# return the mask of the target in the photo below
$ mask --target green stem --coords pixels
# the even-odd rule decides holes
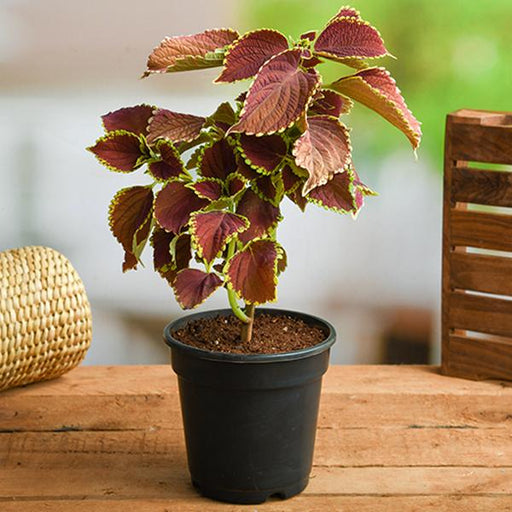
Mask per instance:
[[[229,303],[232,310],[236,317],[246,324],[250,322],[250,318],[246,315],[238,303],[235,292],[227,286],[227,291]],[[236,245],[236,239],[232,239],[228,246],[228,253],[227,260],[230,260],[234,254]]]

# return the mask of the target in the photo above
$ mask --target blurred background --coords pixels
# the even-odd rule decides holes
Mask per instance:
[[[0,0],[0,239],[0,250],[39,243],[59,250],[71,260],[84,281],[93,307],[94,339],[85,362],[91,364],[134,364],[166,362],[169,356],[161,340],[162,327],[181,313],[167,284],[154,274],[149,258],[145,269],[121,274],[122,250],[110,233],[106,222],[108,202],[119,188],[140,183],[140,176],[109,173],[85,149],[101,135],[100,115],[118,108],[144,102],[179,111],[203,115],[213,112],[219,101],[235,98],[242,86],[212,85],[217,69],[139,79],[150,50],[166,35],[189,34],[216,27],[233,27],[240,31],[262,27],[274,27],[295,38],[308,29],[319,29],[346,2],[327,0],[157,0],[147,3],[123,0],[91,0],[79,3],[62,0]],[[336,326],[340,338],[333,351],[333,363],[438,362],[439,348],[443,136],[445,114],[462,107],[512,111],[511,89],[512,1],[472,2],[457,0],[352,0],[351,4],[380,31],[390,52],[399,58],[379,60],[396,79],[411,110],[423,123],[424,139],[416,162],[405,136],[362,106],[356,106],[347,122],[352,128],[355,164],[364,181],[381,194],[369,200],[356,221],[310,206],[303,215],[293,204],[285,203],[279,237],[288,253],[288,270],[280,277],[278,307],[306,311],[324,317]],[[328,81],[348,72],[340,66],[325,64],[320,69]],[[227,307],[226,297],[220,290],[203,308]]]

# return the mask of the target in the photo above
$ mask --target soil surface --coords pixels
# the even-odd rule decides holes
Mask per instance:
[[[326,336],[320,328],[308,325],[304,321],[287,316],[277,316],[264,314],[256,315],[253,328],[253,336],[251,342],[242,344],[240,337],[242,322],[234,316],[221,316],[200,319],[190,323],[185,327],[173,332],[173,336],[183,343],[206,350],[235,353],[252,354],[271,354],[288,352],[311,347],[323,341]]]

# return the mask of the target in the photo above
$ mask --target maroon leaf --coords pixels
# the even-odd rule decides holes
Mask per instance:
[[[161,159],[150,163],[148,167],[149,173],[156,179],[162,181],[166,181],[174,177],[177,177],[184,172],[184,166],[178,151],[177,151],[172,142],[164,140],[158,140],[155,148],[160,154]]]
[[[249,181],[253,181],[257,179],[260,175],[256,170],[248,165],[245,161],[241,160],[238,162],[237,173],[239,174],[247,180]]]
[[[343,114],[347,114],[351,110],[353,103],[349,98],[330,90],[323,89],[317,92],[309,109],[309,115],[328,115],[338,117]]]
[[[194,245],[197,249],[198,255],[203,258],[209,263],[215,259],[224,249],[229,242],[235,235],[244,231],[248,228],[249,222],[246,218],[233,213],[221,211],[212,211],[204,213],[196,213],[191,216],[190,229]]]
[[[267,234],[271,229],[275,228],[282,219],[279,208],[273,205],[269,202],[262,199],[251,189],[247,189],[238,204],[237,213],[248,219],[250,223],[249,229],[239,234],[239,238],[244,244],[253,239]]]
[[[300,189],[296,189],[296,190],[289,192],[286,194],[289,199],[298,206],[301,211],[304,212],[307,205],[307,198],[303,196],[301,191]],[[303,183],[306,180],[302,180]]]
[[[305,195],[314,188],[324,184],[336,174],[343,172],[351,157],[351,148],[347,128],[336,119],[329,116],[315,116],[308,119],[308,130],[296,141],[293,150],[297,165],[308,171],[309,177],[304,186],[302,194]]]
[[[236,115],[234,111],[229,102],[222,102],[219,106],[215,112],[210,116],[209,116],[207,120],[218,126],[225,131],[232,125],[236,122]]]
[[[195,192],[179,181],[171,181],[157,194],[155,202],[155,217],[160,226],[166,230],[177,234],[183,226],[187,224],[190,218],[191,213],[201,209],[207,205],[209,201],[198,197]]]
[[[302,186],[305,180],[301,178],[294,173],[289,165],[285,165],[282,171],[282,175],[284,190],[287,193],[292,192],[298,189],[301,184]]]
[[[221,139],[210,146],[205,148],[199,158],[198,169],[199,174],[204,177],[217,178],[224,181],[228,175],[236,171],[237,165],[233,149],[226,139]]]
[[[241,298],[247,303],[256,305],[277,300],[276,288],[277,284],[277,273],[278,261],[281,255],[281,248],[276,242],[269,240],[257,240],[252,242],[242,250],[238,252],[229,260],[226,275],[229,285],[237,294]]]
[[[353,183],[354,177],[351,171],[348,169],[340,174],[336,174],[329,182],[324,185],[318,187],[311,191],[308,196],[309,201],[325,208],[341,213],[348,213],[357,209],[355,199],[355,189]]]
[[[238,95],[235,99],[236,102],[241,103],[243,104],[245,101],[247,97],[247,91],[244,91]]]
[[[329,87],[338,92],[352,98],[378,113],[405,134],[410,141],[414,149],[418,147],[421,140],[421,131],[420,124],[408,108],[394,80],[384,68],[368,68],[334,82]]]
[[[219,199],[222,195],[223,187],[223,182],[215,178],[205,178],[197,181],[186,186],[188,186],[195,191],[198,196],[202,198],[207,199],[211,201],[215,201]]]
[[[123,108],[109,113],[102,116],[102,119],[104,127],[107,132],[119,130],[122,130],[133,133],[137,135],[146,135],[149,120],[155,107],[143,104],[138,106]]]
[[[232,197],[236,195],[242,191],[245,187],[246,183],[246,179],[237,172],[231,174],[227,179],[227,185],[229,196]]]
[[[282,131],[292,125],[304,112],[319,83],[320,77],[314,70],[306,71],[301,68],[301,49],[294,49],[285,51],[272,58],[262,66],[250,89],[244,104],[239,121],[228,132],[242,132],[248,135],[269,135],[275,132]]]
[[[330,22],[324,30],[319,35],[314,45],[315,54],[337,61],[344,62],[348,59],[355,59],[375,58],[384,56],[389,54],[378,31],[366,22],[358,18],[351,16],[337,17],[334,21]],[[348,64],[352,63],[348,60]]]
[[[189,114],[178,113],[164,109],[158,109],[154,115],[149,121],[148,134],[147,139],[150,144],[154,142],[158,139],[167,139],[175,143],[184,142],[190,142],[198,137],[205,122],[205,118]]]
[[[244,159],[248,164],[259,172],[266,174],[272,173],[276,169],[283,159],[287,152],[287,145],[281,136],[276,134],[268,136],[259,137],[242,134],[239,141],[239,148]]]
[[[343,6],[340,10],[334,17],[329,20],[328,24],[329,24],[340,19],[341,18],[349,17],[354,18],[359,18],[360,20],[360,14],[357,10],[353,8],[348,6]]]
[[[354,177],[354,191],[355,209],[354,214],[357,214],[364,204],[364,196],[374,196],[378,194],[366,185],[361,182],[357,173],[354,169],[350,169]]]
[[[121,130],[118,130],[108,133],[97,140],[95,145],[86,149],[94,153],[100,163],[109,169],[116,172],[132,172],[143,164],[146,157],[144,144],[137,135]]]
[[[191,258],[191,238],[189,234],[181,234],[177,236],[157,227],[153,232],[151,243],[154,249],[153,260],[155,270],[165,279],[171,284],[176,276],[177,272],[187,267]]]
[[[206,68],[220,66],[224,57],[222,52],[218,53],[214,50],[221,49],[230,44],[240,36],[236,31],[229,29],[215,29],[192,35],[171,37],[165,38],[152,52],[148,58],[147,65],[147,70],[143,76],[147,76],[152,73],[172,72]]]
[[[313,41],[316,37],[316,31],[310,31],[300,35],[300,39],[302,40],[306,40]]]
[[[137,250],[140,245],[144,244],[149,235],[153,206],[153,193],[151,187],[136,186],[120,190],[114,197],[110,204],[109,211],[109,226],[114,236],[122,246],[125,252],[125,261],[123,267],[123,271],[136,267],[139,254]]]
[[[173,288],[178,302],[183,309],[192,309],[204,302],[216,289],[222,285],[221,279],[215,273],[206,273],[197,269],[187,268],[179,271],[173,283]]]
[[[288,42],[285,36],[276,30],[266,29],[261,29],[247,33],[234,42],[227,52],[224,62],[224,68],[221,74],[214,82],[232,82],[252,77],[256,74],[261,66],[271,57],[287,49],[288,49]]]
[[[252,183],[252,187],[258,196],[262,199],[271,203],[275,206],[278,206],[282,197],[283,188],[281,176],[275,173],[273,176],[260,176]]]

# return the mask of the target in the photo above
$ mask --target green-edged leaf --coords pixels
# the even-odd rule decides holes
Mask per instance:
[[[341,18],[349,17],[356,18],[360,18],[360,12],[355,9],[349,6],[343,6],[340,10],[334,17],[329,20],[328,24],[329,24],[340,19]]]
[[[244,193],[238,204],[236,212],[249,220],[250,224],[249,228],[245,231],[239,234],[239,239],[244,243],[267,234],[276,227],[282,219],[279,208],[269,202],[262,199],[251,189],[247,189]]]
[[[137,135],[146,135],[148,123],[151,116],[156,107],[144,104],[137,106],[122,108],[104,115],[102,117],[104,127],[107,132],[121,130],[133,133]]]
[[[242,193],[248,181],[246,178],[238,172],[233,173],[229,175],[226,181],[227,189],[228,194],[232,201],[237,202],[239,198],[238,195]]]
[[[143,76],[147,76],[152,73],[183,71],[221,66],[225,53],[221,50],[235,41],[240,36],[236,31],[229,29],[213,29],[200,33],[186,36],[166,37],[152,52],[148,58],[146,71]]]
[[[305,112],[306,108],[320,81],[318,73],[314,70],[305,70],[300,66],[302,50],[298,49],[285,51],[273,57],[262,66],[249,90],[238,122],[228,132],[240,132],[249,135],[268,135],[282,131],[289,127]]]
[[[297,205],[302,212],[304,212],[306,208],[308,202],[307,197],[304,197],[300,189],[296,189],[285,194],[293,203]],[[302,179],[302,183],[306,182]]]
[[[207,123],[213,124],[219,127],[225,131],[236,122],[236,114],[229,102],[222,102],[213,114],[207,118]]]
[[[158,227],[154,229],[151,239],[151,245],[153,248],[153,260],[154,270],[158,272],[164,279],[171,283],[175,276],[176,272],[173,268],[173,259],[170,250],[170,245],[175,236],[177,236]]]
[[[236,171],[237,165],[233,148],[226,139],[220,139],[220,140],[204,148],[198,159],[198,172],[202,177],[216,178],[224,181],[228,175]]]
[[[249,221],[245,218],[239,215],[233,213],[221,211],[211,211],[204,213],[198,212],[191,215],[190,230],[194,246],[197,250],[199,256],[209,263],[215,259],[225,249],[226,245],[233,237],[247,229],[249,225]]]
[[[123,272],[136,267],[139,255],[135,253],[134,249],[144,243],[148,238],[151,225],[153,206],[153,193],[151,187],[137,186],[123,189],[118,192],[111,201],[109,209],[109,226],[114,236],[122,246],[125,252],[125,261],[123,265]]]
[[[354,184],[354,190],[355,210],[352,215],[356,216],[361,208],[364,206],[364,198],[367,196],[375,196],[379,194],[373,190],[369,187],[361,182],[359,177],[355,169],[350,169],[354,177],[353,186]]]
[[[204,178],[196,181],[196,182],[186,185],[190,188],[200,197],[212,201],[216,201],[220,199],[222,195],[223,189],[223,183],[221,180],[214,178]]]
[[[177,273],[172,286],[178,302],[183,309],[192,309],[203,303],[214,291],[222,285],[221,279],[215,273],[207,273],[197,269],[190,268],[186,268]]]
[[[187,142],[191,142],[198,138],[205,121],[204,117],[170,111],[165,109],[158,109],[149,121],[147,140],[150,144],[154,143],[157,139],[166,139],[176,143]]]
[[[302,33],[299,38],[300,40],[313,41],[315,40],[317,34],[316,31],[307,31],[309,32]]]
[[[226,275],[229,287],[233,289],[239,297],[247,303],[256,305],[274,301],[278,298],[276,293],[278,264],[281,254],[281,248],[276,242],[269,240],[255,240],[249,244],[242,250],[236,253],[227,263]]]
[[[224,68],[221,74],[214,82],[232,82],[252,77],[256,74],[261,66],[271,57],[287,49],[288,49],[288,42],[285,36],[276,30],[266,29],[260,29],[245,34],[233,43],[227,52],[224,61]]]
[[[328,116],[315,116],[307,119],[308,128],[295,143],[293,153],[297,165],[307,170],[309,175],[302,192],[304,196],[313,189],[328,182],[335,174],[343,172],[351,159],[351,149],[348,130],[338,119]]]
[[[289,165],[285,165],[283,168],[281,173],[283,182],[284,192],[287,193],[293,192],[304,185],[305,179],[302,178],[295,174]]]
[[[282,178],[280,173],[276,173],[269,175],[259,176],[251,185],[252,188],[257,195],[262,199],[269,202],[275,206],[278,206],[282,199],[284,192],[284,187]]]
[[[345,172],[336,175],[327,183],[312,190],[308,196],[308,201],[316,204],[324,208],[335,211],[339,213],[347,213],[356,211],[357,207],[356,203],[354,182],[354,175],[348,167]]]
[[[183,226],[187,224],[190,218],[191,213],[199,210],[206,206],[210,201],[198,197],[195,192],[179,181],[174,180],[170,182],[157,194],[155,202],[155,217],[159,225],[166,230],[177,234]]]
[[[137,135],[123,130],[117,130],[108,133],[97,140],[94,146],[86,148],[95,155],[100,163],[112,171],[128,173],[133,171],[140,167],[144,163],[147,156],[144,143]]]
[[[325,89],[317,91],[314,97],[308,112],[309,116],[318,115],[327,115],[335,117],[339,117],[340,115],[349,113],[354,103],[347,97],[333,91]]]
[[[314,44],[315,54],[326,58],[351,65],[352,60],[382,57],[389,54],[378,31],[368,23],[357,17],[351,16],[342,16],[330,22],[324,30],[319,35]]]
[[[405,134],[415,150],[419,145],[421,140],[421,128],[419,123],[408,108],[394,80],[385,68],[369,68],[342,78],[328,86],[328,87],[361,103],[378,113]]]
[[[245,162],[259,172],[266,174],[270,174],[279,166],[287,152],[287,145],[281,136],[277,134],[266,136],[262,136],[258,137],[244,134],[241,134],[238,143],[239,150]]]
[[[287,260],[287,254],[285,250],[281,246],[281,249],[278,260],[277,271],[277,276],[278,276],[283,272],[286,270],[288,261]]]
[[[158,140],[155,147],[156,151],[160,154],[160,159],[151,162],[148,167],[149,173],[156,179],[160,181],[166,181],[174,177],[178,177],[185,171],[183,161],[182,161],[179,153],[171,141],[163,140]]]

